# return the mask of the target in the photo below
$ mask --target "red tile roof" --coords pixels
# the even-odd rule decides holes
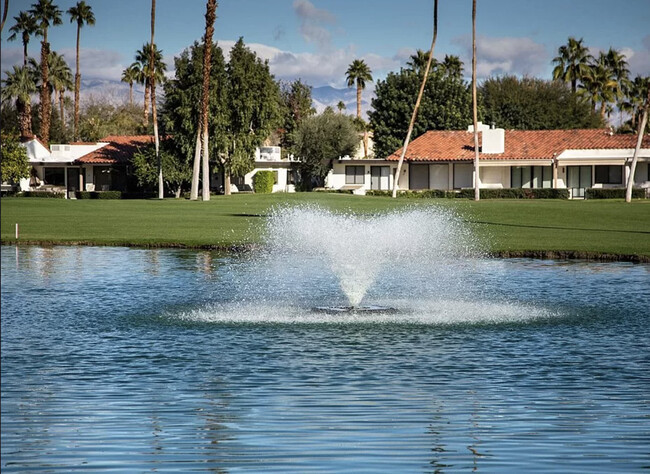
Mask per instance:
[[[108,144],[77,159],[76,163],[97,164],[120,164],[128,162],[137,151],[144,148],[153,142],[153,136],[144,135],[138,136],[108,136],[98,141],[101,142],[108,142]]]
[[[576,130],[551,130],[533,131],[505,130],[505,153],[491,154],[480,153],[480,159],[484,160],[529,159],[550,159],[568,149],[611,149],[634,148],[636,145],[637,135],[628,135],[610,134],[609,130],[601,129],[580,129]],[[412,141],[409,145],[405,159],[409,161],[470,161],[474,159],[473,133],[465,131],[429,131]],[[401,147],[386,159],[398,161],[402,151]],[[650,148],[650,137],[644,136],[642,148]]]

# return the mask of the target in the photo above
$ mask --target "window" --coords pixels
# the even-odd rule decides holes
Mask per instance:
[[[44,180],[45,184],[57,186],[65,186],[65,168],[59,167],[55,168],[49,167],[44,167]]]
[[[511,167],[511,188],[552,188],[552,167],[548,166],[525,166],[523,167]]]
[[[364,184],[365,180],[365,166],[345,166],[345,173],[346,177],[345,182],[347,184]]]
[[[596,165],[595,168],[595,183],[606,184],[623,184],[623,166]]]

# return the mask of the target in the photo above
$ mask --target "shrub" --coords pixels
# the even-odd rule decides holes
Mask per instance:
[[[264,194],[272,192],[275,179],[274,173],[271,171],[258,171],[253,177],[253,184],[254,192],[257,193]]]
[[[585,199],[625,199],[626,189],[624,188],[609,188],[605,189],[601,188],[587,188],[585,192]],[[646,193],[644,189],[640,188],[632,188],[632,198],[644,199],[646,197]]]
[[[74,196],[78,199],[122,199],[122,191],[77,191]]]
[[[502,189],[480,189],[480,195],[481,199],[569,199],[569,193],[567,189],[561,189],[539,188],[534,189],[522,188],[504,188]],[[399,197],[412,198],[455,198],[474,199],[474,189],[470,188],[466,188],[459,191],[453,190],[406,190],[398,191]],[[366,194],[370,196],[392,196],[392,191],[369,190]]]
[[[315,188],[314,187],[313,192],[325,193],[340,194],[354,194],[354,191],[351,189],[339,189],[319,188]]]
[[[56,198],[61,199],[65,198],[65,193],[56,192],[38,191],[25,191],[17,195],[23,197],[46,198]]]

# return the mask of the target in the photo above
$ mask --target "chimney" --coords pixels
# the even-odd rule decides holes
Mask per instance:
[[[482,143],[481,152],[489,154],[499,154],[504,153],[505,149],[505,130],[501,128],[494,128],[482,131]]]

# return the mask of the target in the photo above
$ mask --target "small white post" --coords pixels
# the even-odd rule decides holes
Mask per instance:
[[[17,222],[15,225],[15,237],[17,241],[19,237],[19,226]]]

